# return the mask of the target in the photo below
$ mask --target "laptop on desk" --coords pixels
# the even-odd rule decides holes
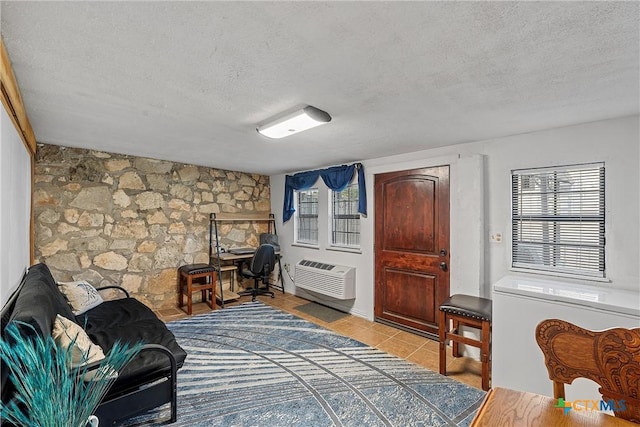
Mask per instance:
[[[251,254],[255,253],[256,249],[257,248],[249,247],[241,247],[239,248],[235,248],[229,249],[229,253],[236,255],[244,255]]]

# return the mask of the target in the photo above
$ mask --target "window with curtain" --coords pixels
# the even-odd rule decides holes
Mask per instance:
[[[296,199],[296,205],[294,225],[295,229],[296,243],[318,245],[318,188],[310,188],[312,189],[300,190],[295,191]]]
[[[358,213],[359,199],[359,189],[357,183],[351,183],[347,188],[342,191],[334,191],[330,190],[330,197],[331,203],[330,210],[331,238],[330,245],[338,247],[343,247],[356,249],[360,248],[360,214]]]
[[[512,170],[512,267],[558,273],[573,276],[605,277],[605,169],[603,163],[577,165],[535,169]]]

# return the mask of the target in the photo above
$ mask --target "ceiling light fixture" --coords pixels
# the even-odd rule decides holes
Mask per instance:
[[[312,106],[307,106],[290,113],[282,113],[285,115],[272,119],[257,127],[257,131],[264,136],[275,139],[281,138],[328,123],[332,119],[329,114]]]

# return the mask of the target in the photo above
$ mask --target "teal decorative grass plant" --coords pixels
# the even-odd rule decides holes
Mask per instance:
[[[95,410],[122,368],[140,352],[141,344],[132,346],[116,343],[99,364],[72,366],[71,346],[67,349],[59,347],[51,336],[44,338],[37,334],[31,325],[16,322],[8,325],[5,331],[5,336],[0,342],[0,355],[9,372],[9,378],[15,388],[14,398],[6,404],[0,404],[1,418],[17,426],[62,427],[85,427],[90,416]],[[25,327],[33,330],[33,334],[24,335]]]

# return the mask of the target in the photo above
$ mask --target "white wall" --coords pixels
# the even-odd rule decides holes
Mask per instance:
[[[606,254],[608,285],[616,288],[637,289],[640,285],[640,211],[638,197],[640,193],[639,116],[632,116],[488,140],[364,161],[368,195],[368,217],[362,220],[361,238],[362,252],[357,254],[327,250],[327,218],[320,216],[320,249],[312,249],[293,246],[293,219],[282,225],[282,212],[285,175],[270,176],[272,209],[276,216],[284,263],[290,263],[293,276],[295,264],[303,258],[356,266],[356,299],[344,302],[297,290],[285,273],[286,290],[369,319],[373,319],[374,283],[373,183],[375,174],[392,171],[447,164],[451,165],[451,293],[461,292],[489,297],[491,284],[510,272],[510,170],[515,169],[604,161],[606,170]],[[488,237],[491,232],[502,232],[503,243],[490,243]],[[326,212],[328,202],[325,192],[321,191],[319,212]],[[325,188],[321,180],[316,185],[321,189]]]
[[[0,259],[0,306],[4,305],[10,294],[18,285],[25,270],[30,264],[29,238],[30,222],[31,178],[31,164],[28,152],[5,109],[1,107],[0,130],[1,137],[0,144]]]

